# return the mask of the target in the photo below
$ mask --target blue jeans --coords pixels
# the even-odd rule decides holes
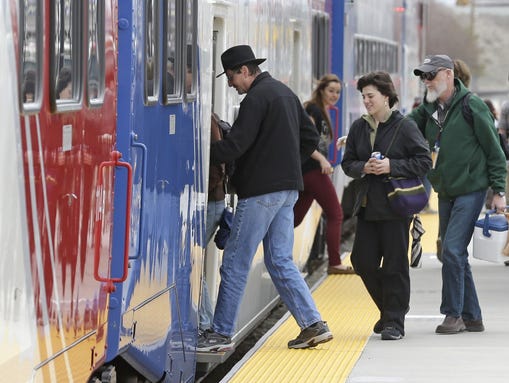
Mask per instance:
[[[468,254],[467,247],[473,234],[475,223],[479,217],[485,199],[486,189],[457,197],[453,199],[439,199],[440,234],[442,239],[442,302],[439,311],[447,316],[461,317],[465,320],[480,320],[482,316],[480,307],[470,266],[468,260]]]
[[[259,243],[263,240],[264,258],[264,263],[281,298],[288,308],[301,328],[305,328],[321,320],[320,316],[307,285],[293,261],[293,224],[294,220],[293,207],[298,197],[298,192],[293,190],[270,193],[243,199],[238,201],[230,237],[224,250],[221,270],[221,282],[214,316],[213,327],[214,331],[223,335],[229,336],[233,335],[241,301],[245,288],[250,267]]]
[[[206,223],[206,244],[208,244],[212,239],[218,227],[225,205],[224,199],[219,201],[208,201]],[[213,311],[207,283],[205,278],[202,279],[202,289],[200,306],[199,311],[199,327],[202,331],[211,328],[213,315]]]

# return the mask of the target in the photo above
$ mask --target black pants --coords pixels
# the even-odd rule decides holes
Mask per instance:
[[[370,295],[380,311],[380,317],[385,327],[390,326],[397,327],[404,335],[404,318],[409,308],[410,292],[409,263],[408,255],[410,219],[378,221],[365,221],[361,214],[358,219],[357,228],[351,258],[352,264],[356,272],[362,279]]]

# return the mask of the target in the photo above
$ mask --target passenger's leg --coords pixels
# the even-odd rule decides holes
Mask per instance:
[[[205,272],[204,273],[202,283],[202,288],[199,312],[199,328],[203,331],[211,328],[213,316],[213,310],[209,293],[208,286],[206,281]],[[210,242],[218,227],[225,205],[225,201],[208,201],[206,221],[206,245]]]
[[[380,247],[380,241],[378,235],[376,222],[363,220],[362,213],[358,218],[356,233],[352,250],[351,259],[352,264],[356,272],[361,278],[367,290],[380,312],[383,312],[383,289],[380,265],[382,255]]]
[[[442,301],[440,309],[440,313],[457,318],[463,315],[472,320],[481,319],[481,311],[468,259],[467,247],[473,234],[475,222],[478,218],[483,205],[484,197],[487,191],[483,190],[458,197],[452,201],[439,199],[440,228],[442,239],[443,254],[442,279]]]
[[[279,205],[278,210],[263,241],[264,247],[264,260],[268,271],[282,299],[294,317],[301,329],[303,329],[322,320],[307,285],[293,261],[293,227],[291,224],[293,221],[293,206],[297,197],[297,191],[290,192],[286,192],[285,201]]]
[[[299,226],[307,213],[314,199],[313,195],[308,189],[307,185],[307,181],[310,172],[308,172],[303,175],[304,183],[304,191],[299,192],[298,199],[294,207],[294,227]]]
[[[225,207],[225,201],[223,200],[221,201],[208,201],[207,207],[206,228],[205,244],[207,245],[212,239],[218,227],[223,211]]]
[[[383,302],[382,321],[385,327],[396,327],[404,336],[404,322],[405,316],[409,308],[410,294],[409,260],[408,257],[410,219],[403,219],[397,220],[392,220],[381,222],[378,228],[380,235],[381,245],[381,249],[383,256],[381,270],[381,275],[383,290]]]
[[[244,292],[251,263],[258,246],[266,234],[270,224],[282,203],[283,195],[288,192],[279,192],[238,200],[230,236],[225,247],[220,271],[221,281],[213,321],[213,331],[223,335],[230,336],[234,334],[236,322],[242,297]],[[293,203],[292,205],[292,219],[289,224],[289,228],[293,231]],[[297,194],[295,190],[295,200]]]
[[[312,187],[312,192],[314,197],[325,213],[326,219],[326,238],[329,261],[329,266],[336,266],[341,265],[340,251],[341,235],[341,228],[343,220],[343,212],[333,184],[329,176],[324,174],[318,173]]]

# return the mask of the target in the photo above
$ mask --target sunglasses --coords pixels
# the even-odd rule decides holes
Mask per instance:
[[[426,72],[421,73],[420,76],[421,81],[426,81],[424,80],[430,81],[434,80],[434,79],[440,71],[442,71],[446,69],[447,68],[440,68],[435,71],[424,73]]]
[[[241,69],[235,69],[237,70],[232,70],[234,71],[230,74],[226,74],[227,80],[230,82],[232,82],[235,74],[239,74],[241,73]]]

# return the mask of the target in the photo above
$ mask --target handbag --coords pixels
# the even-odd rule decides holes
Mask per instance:
[[[232,194],[226,193],[226,206],[221,216],[219,223],[219,228],[214,238],[214,242],[216,243],[216,247],[221,250],[224,250],[227,241],[230,235],[231,229],[233,223],[234,215],[234,206],[233,201],[234,195]]]
[[[219,229],[216,233],[214,240],[218,249],[224,250],[227,241],[230,235],[234,215],[232,207],[228,206],[223,210],[220,220],[219,225]]]
[[[419,177],[414,178],[394,177],[387,177],[385,184],[389,204],[394,212],[402,216],[409,216],[420,212],[425,207],[428,202],[428,196],[421,180]]]
[[[387,193],[389,204],[395,213],[402,216],[410,216],[419,212],[425,207],[428,202],[429,197],[420,178],[418,177],[409,178],[403,177],[392,177],[388,176],[384,181],[385,188]],[[386,157],[398,133],[404,118],[403,118],[398,125],[390,143],[386,151]]]

